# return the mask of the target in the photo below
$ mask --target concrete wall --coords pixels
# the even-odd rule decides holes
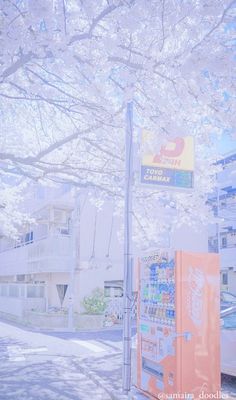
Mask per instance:
[[[119,264],[123,259],[123,243],[118,240],[117,234],[120,229],[122,221],[118,217],[114,216],[114,210],[112,202],[107,202],[104,208],[101,210],[96,211],[96,209],[87,199],[82,197],[81,199],[80,214],[80,258],[81,262],[85,262],[89,261],[93,254],[93,244],[94,246],[94,252],[95,260],[99,266],[108,262],[108,252],[109,254],[109,258],[113,264]],[[109,244],[109,239],[110,241],[110,247]]]
[[[59,272],[53,273],[54,272],[50,273],[34,274],[34,280],[38,282],[45,282],[46,284],[45,296],[46,298],[46,308],[49,309],[52,307],[61,308],[61,304],[57,289],[57,284],[65,284],[69,285],[70,281],[70,275],[67,273],[57,273]],[[62,306],[64,308],[68,307],[69,289],[69,287],[68,287]]]
[[[1,276],[21,274],[32,274],[40,272],[60,272],[70,271],[70,267],[72,260],[71,254],[72,252],[70,238],[65,236],[54,236],[41,240],[40,240],[18,248],[14,248],[0,253],[0,274]]]
[[[23,315],[11,314],[0,311],[0,315],[4,320],[16,322],[25,326],[28,326],[44,330],[52,329],[53,330],[61,330],[63,331],[68,329],[68,314],[62,313],[44,313],[28,311],[24,312]],[[73,321],[74,326],[76,330],[85,330],[92,329],[96,330],[101,329],[104,325],[104,315],[82,315],[74,314]]]
[[[231,248],[227,249],[221,249],[220,252],[221,265],[222,269],[227,269],[231,267],[236,267],[236,250],[235,248]]]
[[[29,299],[20,298],[2,297],[1,295],[0,300],[0,312],[3,313],[10,314],[19,317],[23,317],[23,316],[25,312],[33,309],[41,312],[45,311],[45,299],[39,298],[33,298],[35,299],[27,298]]]
[[[70,290],[69,286],[70,282],[70,278],[69,274],[61,274],[57,273],[55,274],[50,274],[50,277],[47,284],[48,286],[48,291],[47,289],[48,297],[48,304],[50,308],[50,306],[57,307],[61,307],[60,299],[58,293],[56,284],[68,284],[68,286],[62,306],[63,308],[67,308],[68,306],[68,302],[70,294]],[[76,304],[76,299],[75,302]]]
[[[0,275],[3,276],[19,274],[23,274],[27,273],[27,251],[26,246],[22,247],[21,247],[13,249],[0,253]]]

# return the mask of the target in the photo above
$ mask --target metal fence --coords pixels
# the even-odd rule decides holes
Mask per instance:
[[[118,320],[123,320],[123,310],[124,302],[123,297],[112,297],[108,299],[107,307],[105,313],[106,316],[112,316]],[[132,314],[132,319],[135,320],[137,316],[137,295],[135,292],[133,295],[132,308],[132,309],[131,316]]]

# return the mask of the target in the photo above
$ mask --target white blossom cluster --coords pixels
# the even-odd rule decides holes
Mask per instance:
[[[47,180],[62,182],[67,181],[78,187],[95,190],[99,208],[106,198],[114,198],[121,213],[123,208],[124,182],[125,114],[126,102],[132,100],[134,105],[134,132],[144,129],[154,133],[150,149],[156,153],[165,142],[175,136],[194,135],[196,147],[195,190],[190,194],[149,191],[135,185],[135,208],[136,222],[144,226],[138,232],[148,239],[154,231],[172,228],[183,223],[192,224],[209,221],[209,210],[206,204],[206,193],[212,191],[214,186],[215,168],[213,163],[217,157],[207,157],[207,147],[211,147],[215,136],[227,131],[232,136],[235,132],[235,73],[234,44],[236,7],[233,0],[53,0],[14,0],[0,2],[1,25],[0,40],[0,159],[2,176],[41,182]],[[2,227],[6,233],[14,232],[16,219],[0,210]],[[166,217],[161,223],[160,214],[169,207],[175,211],[167,224]],[[1,186],[0,195],[5,204],[14,204]]]

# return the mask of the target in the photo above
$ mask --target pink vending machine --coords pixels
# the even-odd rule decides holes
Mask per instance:
[[[152,399],[157,398],[181,398],[198,399],[208,395],[217,395],[220,391],[220,317],[219,292],[220,288],[219,275],[219,258],[217,254],[201,254],[178,251],[173,254],[162,252],[142,257],[139,266],[139,295],[138,318],[137,385],[140,390],[144,392]]]

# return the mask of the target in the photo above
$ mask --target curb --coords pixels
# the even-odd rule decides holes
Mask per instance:
[[[96,374],[86,367],[79,365],[78,368],[80,371],[81,372],[89,377],[97,386],[101,388],[110,396],[111,400],[129,400],[129,397],[121,392],[114,390],[114,387],[101,377]]]
[[[34,329],[37,331],[45,333],[81,333],[90,332],[94,333],[98,332],[115,331],[119,331],[123,329],[123,325],[121,324],[115,324],[115,325],[107,327],[95,328],[88,329],[84,329],[80,328],[81,329],[76,328],[72,329],[72,330],[65,327],[66,328],[51,328],[51,329],[35,327],[33,328],[32,326],[32,329]],[[136,329],[137,325],[135,324],[133,325],[131,325],[131,329]]]
[[[114,388],[108,381],[97,375],[97,374],[86,367],[79,365],[79,367],[78,367],[82,373],[86,374],[97,386],[101,388],[110,396],[111,400],[148,400],[149,398],[142,393],[134,386],[132,386],[130,392],[126,396],[122,391],[116,390],[114,390]]]

